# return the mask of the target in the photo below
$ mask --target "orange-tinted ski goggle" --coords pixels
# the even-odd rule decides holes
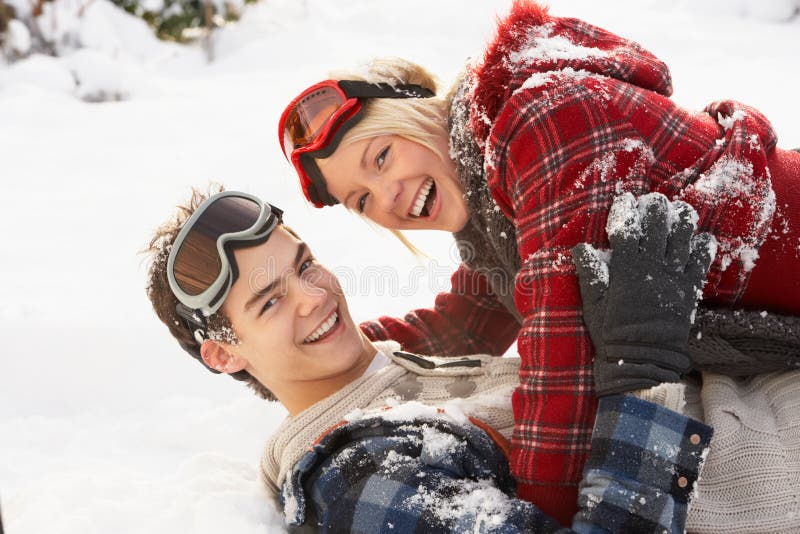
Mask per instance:
[[[418,85],[395,85],[348,80],[325,80],[308,88],[290,102],[282,114],[279,123],[278,135],[284,155],[293,165],[298,174],[303,192],[308,200],[317,208],[334,205],[339,202],[328,192],[326,183],[314,159],[328,157],[334,152],[345,133],[361,119],[363,110],[362,98],[427,98],[435,96],[435,92]]]
[[[190,314],[192,320],[197,313],[203,314],[201,318],[208,318],[220,308],[231,287],[238,277],[238,270],[233,254],[234,246],[238,244],[256,245],[267,240],[276,227],[282,222],[282,211],[250,194],[233,191],[226,191],[214,195],[205,200],[186,221],[176,237],[168,257],[167,270],[169,286],[179,303],[178,315]]]

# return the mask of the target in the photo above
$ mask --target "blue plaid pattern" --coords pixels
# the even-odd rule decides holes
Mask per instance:
[[[601,399],[592,442],[592,451],[585,470],[579,500],[580,509],[571,528],[564,528],[530,503],[514,498],[515,486],[506,457],[486,433],[472,424],[457,424],[446,418],[396,421],[373,417],[345,424],[327,433],[292,469],[283,486],[281,500],[290,526],[314,528],[323,533],[355,532],[360,533],[519,532],[640,533],[683,532],[690,495],[713,430],[709,427],[646,401],[626,396],[614,396]]]
[[[572,526],[577,530],[590,533],[609,532],[684,532],[689,500],[713,430],[708,426],[659,406],[630,396],[617,395],[601,399],[592,439],[592,448],[586,464],[579,494],[579,511]],[[597,516],[602,517],[602,525],[597,523]]]

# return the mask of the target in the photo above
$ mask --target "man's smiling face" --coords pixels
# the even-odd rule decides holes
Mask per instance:
[[[316,261],[307,245],[282,227],[278,227],[267,241],[257,246],[235,250],[234,255],[240,273],[222,307],[240,341],[238,345],[230,345],[226,348],[246,363],[246,369],[274,393],[292,411],[288,398],[307,390],[332,393],[362,374],[376,353],[349,314],[346,301],[336,278],[332,273]]]

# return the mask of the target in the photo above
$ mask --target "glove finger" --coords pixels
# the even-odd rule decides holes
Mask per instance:
[[[572,254],[578,275],[581,294],[584,303],[594,303],[602,299],[608,286],[609,277],[608,266],[604,257],[608,253],[600,251],[588,243],[581,243],[572,248]]]
[[[572,250],[578,275],[582,301],[583,321],[597,353],[602,353],[602,324],[605,313],[605,297],[608,281],[608,268],[602,257],[608,253],[596,250],[593,246],[584,243],[576,246]]]
[[[690,246],[690,241],[695,230],[698,218],[696,212],[692,206],[682,201],[674,201],[672,204],[673,210],[677,215],[677,219],[671,226],[671,231],[667,239],[667,244],[666,257],[668,264],[675,267],[675,272],[683,272],[686,267],[691,249]]]
[[[666,252],[667,236],[669,232],[669,228],[667,218],[668,210],[668,206],[666,197],[659,193],[650,193],[639,198],[639,206],[642,213],[641,224],[642,236],[640,242],[640,249],[647,253],[652,259],[662,259]]]
[[[685,272],[696,288],[702,288],[705,283],[710,266],[716,256],[717,248],[717,243],[716,239],[713,235],[704,232],[693,236],[690,243],[691,250],[690,255]]]
[[[625,193],[614,198],[608,216],[606,229],[610,243],[615,252],[625,256],[638,250],[639,242],[641,235],[641,221],[636,201],[631,193]]]

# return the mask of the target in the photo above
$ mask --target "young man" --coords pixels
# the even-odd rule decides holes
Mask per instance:
[[[156,312],[185,350],[211,370],[245,380],[264,397],[279,400],[290,414],[269,442],[261,466],[267,487],[280,499],[288,526],[330,532],[557,532],[562,527],[529,503],[516,499],[506,454],[513,425],[510,396],[517,382],[519,360],[481,355],[450,358],[427,357],[404,352],[393,342],[371,343],[352,320],[336,278],[315,259],[308,245],[282,223],[282,212],[250,195],[228,191],[206,198],[197,193],[173,221],[161,227],[152,242],[148,292]],[[574,531],[683,532],[690,495],[711,436],[711,428],[652,402],[628,395],[609,395],[601,399],[579,501],[580,509],[571,526]],[[675,372],[656,360],[631,364],[605,360],[596,365],[598,390],[625,393],[658,384]],[[687,276],[673,282],[685,289],[670,309],[683,310],[670,319],[679,346],[686,341],[695,288],[703,279],[711,258],[691,254]],[[666,389],[642,393],[672,407],[679,402]],[[597,267],[596,257],[584,249],[577,257],[588,272]],[[602,344],[604,325],[594,325],[592,332]],[[586,289],[603,283],[597,271]],[[595,305],[607,297],[595,291]],[[680,238],[689,246],[690,230]]]

